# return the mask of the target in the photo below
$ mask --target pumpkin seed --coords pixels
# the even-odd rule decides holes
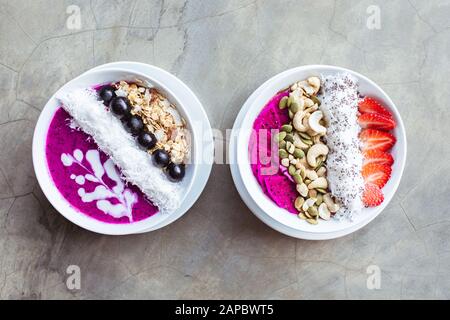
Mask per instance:
[[[290,96],[289,95],[287,102],[287,107],[290,107],[293,101],[293,98]]]
[[[311,224],[316,225],[318,224],[318,221],[315,219],[306,219],[307,222]]]
[[[289,155],[286,150],[282,149],[279,149],[279,157],[283,159],[286,158],[288,158],[288,154]]]
[[[304,178],[305,180],[306,174],[306,170],[303,166],[301,169],[300,167],[300,174],[303,180]]]
[[[294,203],[295,208],[299,211],[300,211],[302,206],[304,202],[305,201],[303,197],[299,196],[300,197],[297,197]]]
[[[316,217],[318,215],[318,211],[316,206],[310,206],[307,211],[308,211],[308,212],[311,216]]]
[[[301,158],[305,157],[305,155],[304,151],[298,148],[295,148],[294,153],[293,152],[294,157],[301,159]]]
[[[296,170],[295,166],[291,165],[290,165],[288,169],[289,174],[292,176],[295,174],[296,174]]]
[[[321,105],[321,101],[315,96],[311,96],[310,98],[314,103],[319,105],[319,106]]]
[[[317,199],[316,201],[316,205],[319,206],[323,203],[323,195],[320,193],[318,193],[316,199]]]
[[[303,220],[306,220],[307,218],[304,213],[303,214],[302,212],[298,214],[298,217]]]
[[[279,142],[279,149],[285,149],[286,147],[286,142],[287,141],[283,140]]]
[[[289,142],[294,143],[294,139],[293,135],[289,133],[288,135],[287,133],[284,139]]]
[[[285,109],[287,106],[287,102],[288,98],[285,96],[280,100],[279,105],[279,109]]]
[[[324,194],[328,193],[327,192],[325,189],[321,188],[318,188],[314,189],[321,193]]]
[[[290,119],[293,119],[294,118],[294,114],[289,108],[288,114]]]
[[[307,140],[311,140],[311,137],[307,134],[303,132],[299,132],[299,135],[303,138]]]
[[[313,218],[308,212],[304,212],[305,216],[309,219],[313,219]]]
[[[292,132],[293,128],[292,125],[286,124],[282,126],[281,129],[283,131],[288,133]]]
[[[292,143],[288,142],[290,143],[289,147],[286,147],[286,150],[291,154],[293,154],[295,150],[295,147]]]
[[[285,167],[287,167],[291,164],[290,163],[288,158],[284,158],[281,160],[281,164]]]
[[[292,102],[292,103],[289,108],[294,114],[300,110],[300,107],[298,103],[296,102]]]
[[[286,132],[282,131],[278,133],[275,137],[275,139],[279,142],[285,139],[286,135]]]
[[[293,178],[297,185],[298,184],[302,184],[303,182],[303,180],[299,174],[296,173],[292,176]]]
[[[307,139],[301,138],[300,137],[301,141],[302,141],[306,144],[310,146],[313,145],[313,141]]]

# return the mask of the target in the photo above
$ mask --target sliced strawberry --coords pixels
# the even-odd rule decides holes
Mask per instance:
[[[375,150],[386,151],[392,148],[396,141],[396,138],[391,134],[387,132],[373,129],[363,129],[360,134],[359,137],[363,144],[363,151]]]
[[[372,207],[380,205],[383,201],[384,200],[384,196],[381,190],[377,185],[369,183],[365,183],[365,189],[363,193],[362,201],[366,207]]]
[[[381,114],[371,113],[363,113],[358,117],[358,121],[359,125],[363,128],[368,128],[384,130],[390,130],[394,129],[396,125],[395,121],[391,118],[388,117]]]
[[[386,116],[392,119],[392,115],[380,102],[373,98],[369,97],[364,97],[364,99],[360,100],[358,104],[359,110],[362,113],[372,113],[381,114]]]
[[[373,164],[367,164],[363,166],[362,171],[362,175],[366,183],[372,183],[376,185],[381,188],[386,184],[389,179],[391,175],[392,170],[390,166],[381,164],[371,163]]]
[[[394,163],[394,160],[391,154],[389,153],[378,150],[374,149],[376,150],[369,150],[364,152],[363,154],[364,158],[364,162],[363,163],[364,165],[373,163],[382,164],[390,166]]]

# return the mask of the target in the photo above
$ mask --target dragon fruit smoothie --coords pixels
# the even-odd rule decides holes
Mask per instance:
[[[64,109],[59,108],[55,113],[48,130],[46,142],[46,157],[49,170],[56,187],[65,199],[75,208],[82,213],[102,222],[120,224],[141,221],[153,215],[158,212],[158,208],[152,204],[138,188],[125,182],[117,169],[107,155],[100,151],[92,138],[81,130],[74,129],[70,127],[71,117]]]
[[[288,175],[279,167],[274,167],[267,161],[260,161],[263,159],[270,159],[272,155],[272,130],[279,130],[283,124],[288,120],[288,114],[287,110],[281,110],[277,107],[281,99],[288,95],[288,91],[281,91],[272,98],[264,107],[255,120],[253,126],[253,134],[251,137],[249,145],[249,151],[251,159],[251,166],[253,173],[262,189],[265,194],[280,207],[285,209],[289,212],[295,214],[297,212],[293,204],[297,196],[295,186]],[[261,141],[260,130],[266,130],[267,136],[266,143]]]

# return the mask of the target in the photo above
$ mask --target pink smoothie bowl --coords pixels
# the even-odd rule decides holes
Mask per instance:
[[[145,74],[128,69],[116,68],[103,68],[87,72],[68,82],[55,93],[46,104],[40,115],[34,132],[32,153],[34,168],[38,182],[46,197],[57,211],[70,221],[81,227],[94,232],[111,235],[121,235],[145,232],[157,229],[181,217],[189,208],[183,205],[191,190],[196,187],[196,178],[200,161],[202,157],[202,144],[192,118],[187,108],[187,104],[179,99],[176,92],[158,80]],[[81,88],[92,88],[104,84],[115,82],[120,80],[131,81],[140,80],[156,88],[167,97],[170,101],[176,105],[182,117],[186,120],[187,126],[191,133],[191,162],[186,168],[185,178],[180,182],[184,196],[181,207],[174,212],[167,214],[157,213],[146,219],[130,223],[107,223],[93,218],[79,211],[67,201],[56,187],[48,168],[46,154],[47,133],[54,114],[60,107],[60,103],[55,97],[66,91]]]
[[[273,77],[260,86],[249,98],[244,105],[234,124],[232,136],[237,138],[231,140],[230,148],[231,172],[236,186],[243,200],[255,215],[265,223],[277,231],[293,237],[310,240],[323,240],[336,238],[352,233],[368,224],[382,212],[393,198],[398,187],[405,167],[407,147],[405,128],[399,112],[393,101],[376,83],[364,76],[351,70],[334,66],[320,65],[308,65],[287,70]],[[383,191],[385,198],[382,204],[376,207],[366,208],[352,220],[348,219],[323,221],[317,225],[311,225],[300,219],[297,216],[278,206],[265,194],[254,175],[251,168],[249,151],[249,146],[253,124],[265,105],[278,93],[293,83],[311,76],[331,75],[342,72],[349,73],[358,80],[360,94],[375,97],[382,101],[393,115],[397,124],[394,133],[397,139],[397,143],[391,151],[395,161],[392,170],[392,175],[388,183],[384,186]]]

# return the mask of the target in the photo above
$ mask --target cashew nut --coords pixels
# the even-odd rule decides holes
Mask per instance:
[[[319,213],[319,217],[325,220],[329,220],[331,217],[331,213],[328,208],[326,204],[325,203],[321,203],[318,209]]]
[[[317,136],[321,136],[320,134],[310,128],[305,132],[310,136],[313,137]],[[309,127],[309,124],[308,125]]]
[[[309,118],[311,114],[309,113],[308,112],[307,114],[305,110],[306,115],[305,113],[305,117],[304,115],[302,122],[304,127],[308,129],[306,130],[310,130],[310,127],[308,122],[309,120]]]
[[[292,98],[293,102],[297,103],[300,111],[304,109],[304,101],[305,103],[302,93],[302,89],[298,88],[299,89],[296,89],[290,93],[290,97]]]
[[[310,113],[312,113],[318,110],[319,108],[320,107],[316,104],[313,105],[305,109],[305,112]]]
[[[340,207],[339,206],[337,203],[334,203],[333,198],[332,200],[330,193],[329,195],[328,193],[324,195],[323,198],[324,203],[326,204],[330,212],[334,213],[338,211]]]
[[[314,89],[314,93],[317,93],[319,91],[320,87],[320,79],[317,77],[309,77],[307,80],[308,84]]]
[[[304,101],[304,106],[306,109],[311,107],[314,106],[315,102],[314,104],[314,101],[309,98],[305,98]]]
[[[297,184],[296,189],[298,193],[304,197],[306,197],[308,193],[308,188],[306,184],[302,183],[303,184]]]
[[[296,148],[299,148],[303,150],[307,150],[309,147],[309,145],[305,144],[301,139],[298,133],[295,133],[293,136],[294,144]]]
[[[300,81],[298,84],[299,87],[308,95],[312,95],[316,92],[314,87],[306,81]]]
[[[320,167],[317,171],[317,175],[320,177],[323,177],[324,176],[326,172],[326,168],[324,166]]]
[[[299,111],[297,112],[296,112],[292,121],[294,128],[298,131],[302,132],[306,132],[308,128],[304,126],[303,119],[305,117],[306,113],[303,111]]]
[[[317,175],[316,171],[312,170],[306,170],[305,172],[305,176],[311,180],[316,180],[318,177],[318,173]]]
[[[322,189],[327,189],[328,185],[327,179],[324,177],[318,177],[318,178],[312,181],[308,186],[309,189],[321,188]]]
[[[306,158],[309,165],[314,168],[317,166],[317,157],[321,155],[327,155],[329,151],[328,147],[324,144],[315,144],[308,150]]]
[[[326,132],[326,128],[319,123],[322,118],[323,118],[323,114],[322,111],[319,110],[312,113],[308,120],[308,123],[311,129],[320,134],[325,134]]]

